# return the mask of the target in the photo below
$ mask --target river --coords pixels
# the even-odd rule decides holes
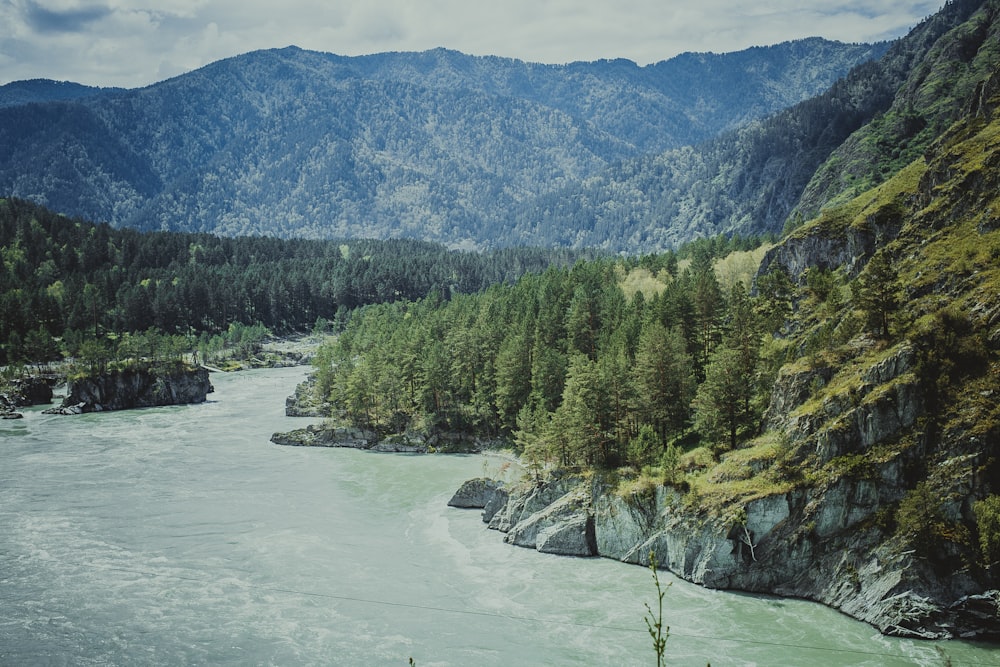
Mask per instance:
[[[553,557],[503,544],[501,534],[484,529],[478,512],[448,508],[445,503],[462,482],[497,464],[482,456],[378,454],[339,449],[278,447],[269,442],[270,433],[304,425],[283,415],[284,399],[304,375],[303,368],[212,375],[216,391],[201,405],[64,417],[28,410],[23,420],[0,422],[0,665],[407,665],[411,656],[418,665],[656,665],[643,617],[657,595],[649,570],[605,560]],[[954,666],[1000,664],[1000,648],[961,642],[932,643],[885,638],[868,626],[814,603],[707,590],[664,575],[668,665],[942,665],[944,652]]]

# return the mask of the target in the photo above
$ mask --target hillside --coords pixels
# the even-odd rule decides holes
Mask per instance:
[[[143,89],[107,92],[81,99],[0,108],[0,193],[32,200],[67,214],[143,229],[312,237],[412,237],[470,246],[523,243],[511,226],[513,214],[541,219],[546,196],[581,184],[632,159],[703,141],[819,93],[855,65],[880,56],[888,45],[847,45],[814,39],[723,55],[689,54],[644,68],[623,60],[550,66],[439,50],[349,58],[291,48],[246,54]]]
[[[638,252],[670,247],[699,236],[739,233],[745,235],[780,234],[787,221],[807,218],[842,193],[850,197],[885,179],[917,155],[964,111],[976,85],[998,64],[997,3],[978,0],[956,0],[896,41],[879,61],[859,65],[821,95],[703,143],[621,163],[582,183],[577,183],[518,208],[509,238],[525,238],[531,243],[606,247]]]
[[[364,446],[448,447],[499,439],[519,452],[527,478],[481,495],[485,520],[512,544],[550,553],[606,557],[645,565],[653,552],[661,566],[705,586],[808,598],[828,604],[895,636],[1000,638],[1000,219],[1000,73],[981,84],[962,117],[918,158],[880,185],[824,211],[763,254],[752,294],[738,269],[744,257],[713,258],[703,244],[683,269],[674,257],[608,258],[544,272],[468,297],[373,307],[353,316],[345,332],[321,348],[313,390],[328,406],[333,428],[309,428],[305,444]],[[292,433],[274,439],[286,444],[300,436]]]
[[[573,251],[513,248],[486,253],[451,251],[441,245],[413,240],[284,240],[262,237],[228,238],[205,234],[142,232],[67,218],[25,200],[0,199],[0,364],[58,359],[61,351],[52,339],[59,339],[68,355],[87,337],[116,345],[122,334],[152,331],[191,338],[231,331],[234,325],[258,325],[279,333],[307,331],[319,323],[341,324],[350,310],[369,304],[424,297],[431,293],[446,295],[479,291],[497,283],[511,282],[526,272],[569,263],[592,254]]]
[[[30,80],[11,82],[0,87],[0,108],[26,105],[27,104],[75,100],[115,92],[119,89],[99,88],[86,86],[70,82],[60,82],[49,80],[36,79]]]

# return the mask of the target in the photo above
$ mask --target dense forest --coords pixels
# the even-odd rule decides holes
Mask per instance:
[[[437,244],[406,240],[368,241],[312,241],[265,238],[221,238],[213,235],[157,232],[146,233],[66,218],[26,201],[5,198],[0,207],[0,363],[47,360],[75,354],[85,339],[119,338],[122,334],[152,331],[191,338],[227,332],[232,325],[259,326],[280,333],[341,326],[351,310],[367,304],[421,298],[433,292],[445,298],[513,280],[527,271],[540,271],[552,264],[568,264],[588,253],[534,249],[507,249],[485,254],[449,250]],[[63,350],[51,339],[61,338]]]
[[[358,313],[340,336],[325,345],[318,355],[318,389],[343,416],[359,426],[385,433],[448,430],[513,439],[530,461],[605,467],[659,462],[661,454],[676,456],[677,450],[666,446],[690,433],[692,424],[708,439],[732,448],[737,439],[756,432],[784,348],[763,335],[781,325],[790,310],[795,290],[787,275],[780,272],[759,281],[755,297],[747,289],[763,250],[730,252],[735,244],[702,242],[679,254],[669,253],[632,259],[610,258],[586,261],[525,276],[514,285],[497,285],[479,294],[457,296],[444,303],[436,294],[417,302],[371,306]]]

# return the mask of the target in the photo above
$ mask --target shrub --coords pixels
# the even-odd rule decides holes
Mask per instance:
[[[974,503],[973,508],[976,519],[982,557],[985,565],[989,567],[996,563],[1000,562],[1000,495],[991,495],[985,499]]]

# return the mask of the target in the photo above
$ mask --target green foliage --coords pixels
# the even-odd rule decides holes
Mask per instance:
[[[982,500],[976,501],[973,505],[982,559],[986,567],[992,568],[1000,564],[1000,495],[992,495]]]
[[[965,543],[968,539],[968,533],[965,526],[948,518],[944,511],[944,496],[929,480],[922,480],[902,498],[896,513],[896,533],[906,538],[916,551],[926,557],[940,559],[943,547],[946,542]]]
[[[782,267],[776,267],[761,275],[757,275],[756,286],[758,297],[756,308],[761,327],[764,331],[777,332],[781,330],[792,313],[792,301],[795,291],[795,287],[787,273]]]
[[[434,295],[417,302],[371,306],[356,312],[342,333],[322,347],[316,357],[318,390],[343,420],[387,432],[413,428],[431,431],[450,430],[512,439],[536,472],[549,465],[613,468],[623,465],[654,465],[671,452],[663,477],[672,479],[680,451],[667,445],[689,429],[698,376],[716,382],[721,375],[697,361],[707,347],[722,347],[735,363],[737,437],[748,436],[766,401],[768,388],[760,362],[763,337],[754,301],[740,282],[726,296],[715,281],[711,258],[704,251],[690,267],[652,298],[625,299],[619,279],[637,265],[636,259],[600,259],[528,275],[512,285],[498,285],[480,294],[442,299]],[[648,256],[638,262],[654,265]]]
[[[627,451],[627,455],[629,460],[640,466],[649,464],[654,462],[659,454],[663,451],[662,441],[657,434],[655,428],[650,424],[643,424],[634,438],[629,441]]]
[[[869,330],[885,339],[890,339],[890,326],[893,317],[900,306],[900,288],[897,274],[886,251],[880,251],[874,255],[852,287],[853,297],[857,307],[866,313]]]
[[[641,333],[632,372],[636,411],[640,421],[654,427],[657,438],[661,443],[666,441],[674,434],[683,429],[688,420],[691,402],[695,388],[693,360],[687,352],[685,342],[677,328],[668,330],[658,321],[647,322]]]
[[[551,264],[566,265],[586,253],[513,248],[489,253],[453,252],[442,246],[414,241],[351,241],[343,243],[265,238],[222,238],[201,234],[138,233],[66,218],[22,200],[6,199],[0,208],[0,353],[0,363],[21,358],[43,361],[53,358],[48,339],[66,336],[67,331],[85,332],[90,338],[156,329],[167,334],[209,334],[199,345],[205,360],[217,355],[223,347],[235,347],[244,358],[256,353],[262,328],[281,333],[310,330],[319,322],[332,322],[335,331],[343,330],[351,310],[373,303],[420,298],[435,291],[449,295],[482,290],[492,284],[510,282],[529,270],[540,271]]]
[[[658,575],[656,558],[652,550],[649,554],[649,567],[651,571],[657,593],[657,611],[655,612],[646,604],[647,615],[644,619],[650,636],[653,642],[653,648],[657,658],[657,666],[660,667],[665,664],[665,653],[666,643],[669,636],[669,626],[664,625],[663,616],[663,602],[666,590],[670,585],[669,581],[665,586],[661,585]]]

